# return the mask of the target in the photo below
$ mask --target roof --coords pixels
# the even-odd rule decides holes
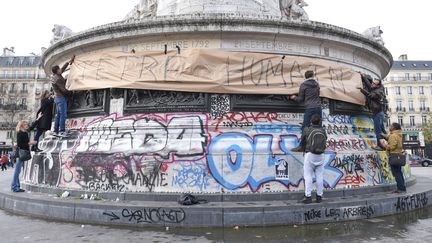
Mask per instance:
[[[394,61],[393,65],[391,69],[392,70],[431,70],[432,72],[432,61],[413,61],[407,60],[405,61]]]
[[[0,67],[34,67],[39,66],[39,65],[41,61],[41,57],[39,56],[0,56]]]

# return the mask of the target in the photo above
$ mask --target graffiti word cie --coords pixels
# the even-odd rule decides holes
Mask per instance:
[[[309,210],[304,213],[304,221],[306,222],[319,220],[324,219],[331,219],[336,220],[341,219],[341,220],[345,219],[356,218],[363,218],[361,217],[369,218],[374,215],[375,212],[372,206],[360,206],[358,207],[336,208],[314,209]]]
[[[420,194],[417,194],[409,196],[401,197],[398,198],[396,204],[395,202],[396,211],[399,212],[404,212],[424,207],[428,205],[428,198],[425,192]]]
[[[182,222],[186,219],[186,215],[183,209],[175,209],[153,208],[144,208],[146,209],[137,210],[123,209],[120,215],[114,212],[104,212],[103,215],[108,216],[111,221],[114,221],[124,219],[137,224],[148,223],[146,224],[169,223],[177,224]]]

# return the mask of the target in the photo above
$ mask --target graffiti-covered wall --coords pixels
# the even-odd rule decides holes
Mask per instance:
[[[225,112],[219,108],[224,107],[223,95],[212,101],[212,113],[177,113],[122,115],[115,113],[101,117],[70,119],[67,126],[73,131],[68,139],[48,136],[39,145],[43,151],[26,164],[24,178],[27,183],[73,189],[83,189],[92,191],[173,192],[192,192],[196,193],[217,192],[265,192],[295,190],[303,190],[303,153],[294,153],[290,150],[298,145],[301,131],[302,113],[256,112]],[[379,185],[393,181],[384,152],[377,153],[369,147],[375,142],[372,119],[364,116],[330,115],[328,106],[323,106],[323,124],[328,134],[328,150],[325,154],[325,187],[330,188],[341,188]],[[408,165],[405,169],[406,176],[411,176]]]

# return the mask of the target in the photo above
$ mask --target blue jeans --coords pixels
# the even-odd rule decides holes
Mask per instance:
[[[12,182],[11,189],[12,191],[16,192],[20,189],[20,185],[19,176],[21,171],[22,165],[22,161],[18,158],[17,157],[16,162],[15,169]]]
[[[303,132],[304,128],[309,127],[311,123],[311,119],[314,114],[318,114],[322,120],[322,110],[321,107],[317,107],[315,108],[310,108],[305,110],[303,122],[302,126],[302,130]],[[321,124],[322,126],[322,121],[321,122],[320,126]]]
[[[381,144],[380,139],[381,139],[385,138],[381,135],[382,133],[387,134],[386,130],[385,132],[384,121],[384,112],[382,112],[375,114],[373,118],[374,124],[374,130],[376,137],[378,146],[385,150],[384,146]]]
[[[55,133],[64,132],[65,130],[65,124],[67,116],[67,101],[65,97],[55,97],[56,111],[55,120],[54,131]]]

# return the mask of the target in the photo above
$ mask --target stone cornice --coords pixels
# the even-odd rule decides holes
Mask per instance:
[[[234,14],[197,14],[193,15],[184,15],[157,17],[145,19],[137,21],[117,22],[100,26],[80,32],[68,38],[56,43],[47,49],[42,58],[43,65],[53,65],[49,60],[63,54],[71,54],[78,48],[110,42],[148,36],[193,33],[239,33],[270,34],[274,35],[275,39],[279,36],[290,36],[323,40],[333,42],[337,44],[348,45],[353,47],[353,49],[365,51],[370,54],[375,54],[380,60],[383,66],[391,67],[393,63],[393,58],[388,49],[356,32],[336,26],[319,22],[307,21],[291,21],[272,16],[257,16],[251,15],[245,16]]]

